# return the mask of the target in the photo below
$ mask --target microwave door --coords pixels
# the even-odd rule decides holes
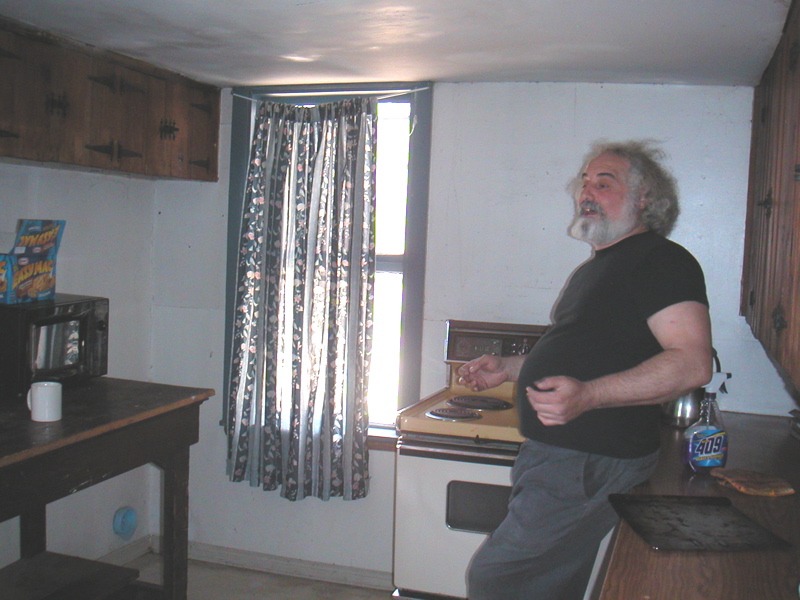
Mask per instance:
[[[48,324],[43,324],[36,327],[34,351],[34,365],[36,371],[48,371],[74,365],[79,362],[80,322],[77,318],[66,321],[52,322]]]

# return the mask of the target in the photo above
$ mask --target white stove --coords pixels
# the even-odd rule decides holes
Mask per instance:
[[[442,390],[399,412],[397,419],[398,440],[395,494],[394,597],[412,600],[451,599],[466,598],[466,573],[469,560],[486,537],[505,517],[510,489],[510,471],[523,438],[519,433],[516,400],[516,384],[508,382],[492,389],[477,393],[458,383],[458,367],[483,354],[506,356],[526,354],[548,328],[541,326],[457,321],[451,320],[448,324],[445,358],[449,371],[448,385]]]
[[[458,369],[468,361],[485,354],[508,356],[527,354],[546,330],[546,326],[457,321],[451,319],[448,323],[445,358],[449,371],[449,379],[447,387],[398,413],[397,428],[399,434],[415,438],[422,436],[446,436],[454,443],[474,442],[478,444],[492,441],[521,443],[523,439],[518,432],[518,420],[516,402],[516,383],[507,382],[498,387],[480,392],[474,392],[458,382]]]

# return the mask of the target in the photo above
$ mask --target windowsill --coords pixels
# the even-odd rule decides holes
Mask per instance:
[[[386,425],[370,425],[368,432],[368,449],[376,451],[395,451],[398,436],[394,427]]]

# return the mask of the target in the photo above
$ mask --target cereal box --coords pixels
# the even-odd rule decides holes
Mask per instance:
[[[0,254],[0,304],[12,304],[22,302],[51,299],[55,296],[56,268],[57,254],[66,221],[56,220],[40,220],[20,219],[17,225],[16,238],[13,249],[7,254]]]

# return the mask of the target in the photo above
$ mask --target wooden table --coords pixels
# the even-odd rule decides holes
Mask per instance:
[[[790,418],[724,413],[723,418],[729,437],[728,467],[746,468],[780,476],[788,480],[798,492],[794,495],[776,498],[752,496],[721,487],[708,475],[694,474],[681,464],[679,451],[683,431],[665,426],[662,431],[662,453],[657,471],[651,480],[635,489],[634,493],[728,497],[736,507],[761,525],[793,544],[794,548],[788,551],[698,552],[668,552],[652,550],[624,521],[618,526],[606,558],[605,577],[599,578],[593,597],[608,600],[797,600],[800,575],[800,442],[789,434]]]
[[[64,388],[62,421],[52,423],[32,422],[26,406],[0,405],[0,521],[20,515],[20,544],[22,561],[33,559],[46,551],[46,504],[148,463],[152,463],[162,469],[164,476],[162,530],[162,546],[165,597],[172,600],[185,600],[187,588],[189,447],[199,440],[199,405],[214,394],[214,390],[173,386],[103,377],[92,380],[84,386]]]

